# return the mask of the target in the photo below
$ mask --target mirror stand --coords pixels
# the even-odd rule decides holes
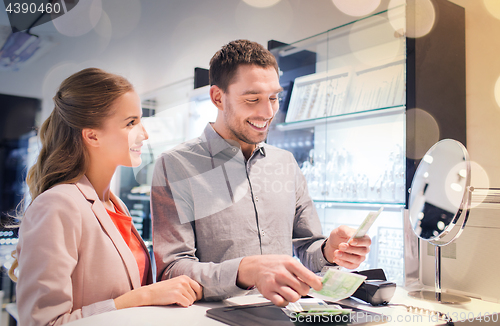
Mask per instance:
[[[472,199],[472,194],[475,189],[471,186],[466,187],[464,196],[466,209],[461,210],[456,214],[459,216],[450,228],[452,231],[445,233],[440,237],[440,241],[434,240],[427,240],[430,244],[434,245],[435,259],[435,291],[422,290],[409,292],[408,295],[415,298],[438,302],[448,304],[456,304],[469,302],[472,300],[468,297],[446,293],[442,293],[441,282],[441,248],[449,244],[459,237],[465,226],[470,212],[469,205]]]
[[[441,286],[441,245],[435,244],[433,243],[435,250],[435,291],[422,290],[409,292],[408,295],[415,298],[422,299],[430,301],[436,301],[441,303],[452,304],[463,303],[471,301],[471,299],[467,297],[463,296],[455,295],[447,293],[442,293]]]

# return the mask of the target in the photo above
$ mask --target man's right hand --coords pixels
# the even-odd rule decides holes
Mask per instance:
[[[248,288],[255,286],[264,297],[268,299],[276,305],[284,307],[290,302],[294,302],[298,300],[303,296],[307,295],[311,287],[316,290],[320,290],[322,287],[321,278],[316,275],[291,256],[283,255],[260,255],[256,256],[249,256],[242,259],[239,266],[237,280],[237,285],[242,288]]]

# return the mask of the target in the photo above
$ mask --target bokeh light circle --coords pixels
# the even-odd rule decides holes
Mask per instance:
[[[52,21],[53,25],[58,31],[60,33],[67,36],[74,37],[80,36],[85,34],[92,30],[98,23],[101,17],[102,11],[102,4],[101,0],[80,0],[76,6],[66,13]]]
[[[445,185],[444,189],[448,200],[452,208],[456,209],[460,208],[464,196],[467,190],[465,186],[467,173],[466,172],[466,162],[462,161],[451,168],[448,172],[445,179],[444,185]],[[453,160],[450,156],[450,160],[454,161]]]
[[[496,81],[494,89],[494,94],[497,105],[500,107],[500,76]]]
[[[390,23],[394,30],[401,35],[406,35],[406,0],[390,0],[388,7],[387,16]]]
[[[432,29],[436,21],[436,11],[431,1],[432,0],[406,0],[406,7],[404,6],[405,0],[390,0],[388,7],[388,18],[395,31],[405,33],[407,37],[416,38],[427,35]]]
[[[403,49],[403,42],[401,42],[399,38],[395,38],[393,29],[388,20],[383,17],[375,16],[370,18],[370,28],[365,28],[366,21],[362,20],[352,24],[349,34],[349,46],[354,56],[361,62],[371,66],[376,66],[382,63],[394,60]]]
[[[490,182],[488,174],[484,168],[478,163],[474,161],[471,161],[471,187],[477,188],[488,189],[490,186]],[[479,205],[483,202],[486,197],[486,191],[476,191],[472,193],[472,198],[471,209]]]
[[[373,12],[380,5],[381,1],[379,0],[332,0],[333,4],[342,12],[348,15],[353,16],[364,16],[369,14]]]
[[[244,2],[250,6],[257,8],[266,8],[271,7],[277,4],[277,3],[281,1],[282,0],[243,0],[243,2]]]
[[[500,1],[496,0],[483,0],[485,6],[488,12],[495,17],[495,18],[500,19]]]
[[[407,154],[407,157],[416,160],[421,159],[426,153],[440,138],[440,132],[438,124],[434,117],[426,111],[418,108],[415,108],[407,110],[406,114],[407,144],[406,150]]]

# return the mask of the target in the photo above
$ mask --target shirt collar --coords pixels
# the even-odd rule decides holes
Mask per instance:
[[[239,148],[239,145],[235,141],[223,139],[212,127],[211,123],[208,123],[206,127],[202,136],[203,141],[207,142],[208,149],[211,155],[214,156],[220,152],[228,148],[232,148],[236,147]]]
[[[206,127],[202,136],[207,143],[209,151],[213,157],[220,152],[228,148],[232,148],[236,147],[236,148],[240,149],[239,144],[235,141],[231,140],[227,140],[221,137],[214,129],[209,122]],[[258,151],[264,156],[266,155],[265,147],[266,143],[262,142],[257,144],[254,153]]]
[[[265,146],[267,146],[268,145],[264,142],[262,142],[256,145],[256,150],[255,148],[254,152],[261,152],[259,153],[265,157],[266,155],[266,151]]]

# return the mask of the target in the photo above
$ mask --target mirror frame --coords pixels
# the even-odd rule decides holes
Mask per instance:
[[[463,155],[466,167],[465,187],[464,187],[461,201],[456,213],[449,224],[445,227],[443,231],[434,237],[428,238],[424,238],[415,232],[412,222],[411,207],[411,203],[409,202],[409,218],[411,227],[415,235],[419,238],[437,246],[443,246],[448,244],[457,238],[463,230],[467,221],[470,209],[471,194],[472,190],[470,185],[471,181],[471,166],[468,152],[464,145],[457,141],[452,139],[444,139],[439,141],[428,150],[425,155],[432,152],[436,147],[440,146],[444,143],[452,142],[459,147]],[[421,161],[418,166],[411,184],[409,201],[411,199],[411,192],[414,187],[414,183],[422,168]],[[461,223],[461,227],[457,229],[456,226]]]

